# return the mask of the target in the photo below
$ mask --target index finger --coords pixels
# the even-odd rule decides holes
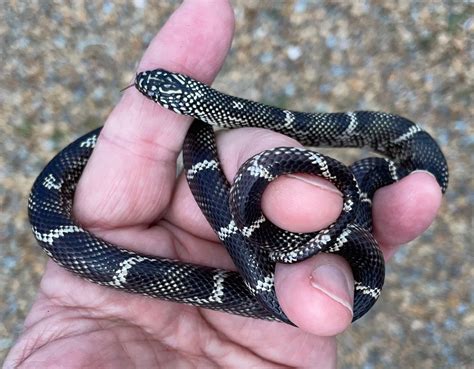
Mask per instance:
[[[76,217],[87,227],[94,229],[112,228],[148,224],[160,216],[167,206],[171,196],[175,179],[177,157],[192,118],[177,115],[149,101],[133,89],[128,89],[105,123],[95,148],[76,190],[74,212]],[[227,0],[208,1],[193,0],[184,2],[173,14],[152,41],[139,64],[139,70],[153,69],[159,67],[186,74],[205,83],[211,83],[220,69],[230,46],[233,34],[234,22],[233,12]]]

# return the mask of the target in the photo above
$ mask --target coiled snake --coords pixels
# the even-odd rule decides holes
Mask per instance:
[[[384,279],[384,261],[380,250],[371,233],[371,199],[377,189],[398,180],[416,169],[429,171],[435,176],[443,192],[447,189],[448,175],[446,160],[432,137],[412,122],[399,116],[379,112],[305,113],[281,109],[223,94],[187,76],[158,69],[137,74],[134,85],[144,96],[177,113],[196,117],[184,142],[183,155],[187,179],[195,199],[232,258],[239,272],[229,271],[137,254],[97,238],[74,221],[71,215],[75,188],[100,133],[100,128],[88,133],[65,148],[47,165],[34,183],[28,204],[30,220],[35,238],[48,255],[63,267],[87,280],[126,291],[251,317],[291,323],[281,309],[274,290],[274,267],[276,262],[296,262],[321,252],[339,254],[349,262],[355,278],[354,321],[366,313],[379,297]],[[306,234],[288,232],[267,221],[259,205],[262,194],[268,183],[282,174],[307,172],[322,177],[333,183],[343,193],[343,210],[335,223],[320,231]],[[212,125],[228,128],[257,127],[272,129],[294,138],[308,146],[359,147],[367,146],[387,158],[373,157],[358,161],[349,168],[334,159],[306,149],[283,147],[265,151],[248,160],[240,169],[231,187],[223,175],[218,158]]]

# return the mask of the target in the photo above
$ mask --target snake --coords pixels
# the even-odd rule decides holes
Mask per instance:
[[[443,194],[448,187],[448,169],[446,160],[436,141],[416,123],[398,115],[373,111],[354,111],[334,113],[300,112],[274,107],[222,93],[186,75],[161,69],[138,72],[132,85],[146,98],[176,113],[194,117],[183,143],[183,159],[185,175],[194,198],[209,223],[235,264],[235,270],[228,270],[136,253],[97,237],[80,224],[72,215],[74,193],[78,182],[99,137],[101,128],[89,132],[64,148],[48,163],[34,182],[28,201],[28,213],[34,237],[47,255],[62,267],[86,280],[123,291],[248,317],[292,324],[278,302],[274,281],[275,263],[295,263],[321,253],[340,255],[349,263],[354,277],[354,297],[353,322],[367,313],[380,296],[385,276],[385,266],[382,252],[372,233],[372,202],[376,190],[400,180],[415,170],[427,171],[435,177]],[[269,183],[284,175],[303,172],[329,180],[342,193],[343,207],[336,221],[323,229],[306,233],[290,232],[270,222],[261,207],[262,196]],[[278,147],[264,151],[248,159],[239,169],[232,183],[226,179],[217,152],[214,127],[233,129],[243,127],[258,127],[272,130],[298,140],[304,147]],[[348,166],[330,157],[309,149],[316,147],[366,147],[379,155],[361,159]]]

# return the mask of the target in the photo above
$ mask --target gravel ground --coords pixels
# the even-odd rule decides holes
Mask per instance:
[[[339,363],[341,368],[474,368],[470,362],[474,343],[473,237],[474,167],[473,43],[474,7],[471,1],[357,1],[353,2],[297,1],[243,1],[234,1],[237,24],[232,50],[215,86],[232,94],[298,110],[325,111],[367,109],[388,111],[406,116],[423,125],[441,144],[450,165],[451,182],[438,218],[425,234],[398,253],[388,267],[386,288],[379,303],[367,316],[340,337]],[[155,33],[177,5],[176,1],[113,1],[79,2],[69,4],[4,0],[0,12],[0,45],[2,64],[0,79],[0,361],[21,331],[22,323],[34,298],[46,259],[31,236],[26,213],[27,194],[34,179],[49,159],[69,141],[103,122],[120,95],[119,90],[133,79],[136,62]]]

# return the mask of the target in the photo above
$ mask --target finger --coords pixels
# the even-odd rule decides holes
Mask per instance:
[[[430,225],[434,219],[441,204],[442,196],[441,190],[435,178],[430,174],[426,172],[414,172],[400,181],[389,186],[383,187],[376,192],[373,201],[374,202],[373,209],[374,233],[375,237],[381,246],[385,258],[388,259],[395,253],[399,246],[412,240],[421,235]]]
[[[158,106],[144,97],[132,88],[127,91],[106,122],[96,146],[77,188],[75,200],[75,216],[89,228],[112,228],[149,223],[158,217],[167,206],[171,195],[175,178],[175,162],[182,145],[183,139],[190,122],[190,118],[177,115]],[[210,83],[219,71],[230,46],[234,24],[232,9],[227,1],[216,1],[194,0],[184,2],[169,19],[151,43],[140,64],[139,70],[161,67],[185,73],[206,83]]]

